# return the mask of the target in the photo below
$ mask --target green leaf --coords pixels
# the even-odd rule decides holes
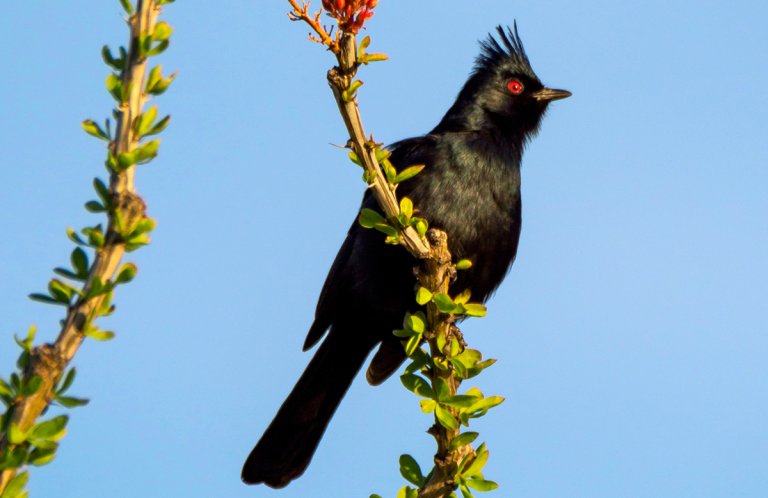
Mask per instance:
[[[463,498],[474,498],[474,497],[467,487],[463,484],[462,483],[459,487]]]
[[[362,178],[364,182],[368,184],[372,184],[374,182],[377,177],[376,171],[370,171],[366,170],[363,172],[363,176]]]
[[[66,434],[66,426],[68,422],[68,415],[61,415],[54,418],[34,425],[29,434],[29,439],[36,439],[46,441],[58,441]]]
[[[73,295],[76,294],[76,290],[72,287],[59,280],[54,278],[49,282],[48,289],[51,296],[57,301],[63,304],[69,304]]]
[[[465,315],[477,317],[482,317],[486,316],[487,312],[487,308],[483,305],[478,303],[468,303],[464,305]]]
[[[393,179],[393,183],[400,183],[414,177],[418,174],[424,169],[425,165],[414,165],[406,168],[396,175]]]
[[[468,479],[465,484],[469,487],[482,492],[492,491],[498,488],[498,484],[493,481],[481,479]]]
[[[98,178],[94,178],[93,183],[94,189],[102,202],[106,206],[111,205],[112,201],[112,197],[110,192],[107,186],[102,180]]]
[[[452,430],[458,429],[459,425],[456,419],[449,411],[438,404],[435,410],[435,415],[438,421],[441,425],[447,429]]]
[[[145,87],[145,93],[149,93],[155,85],[163,79],[162,72],[162,65],[157,65],[152,68],[147,76]]]
[[[152,39],[156,41],[162,41],[167,40],[172,35],[173,29],[167,22],[161,21],[156,24],[152,34]]]
[[[379,224],[385,223],[385,219],[377,212],[371,209],[367,208],[363,208],[360,213],[359,220],[359,224],[365,228],[373,228]]]
[[[454,303],[452,299],[447,294],[443,293],[439,293],[434,295],[433,300],[436,306],[441,313],[450,314],[456,311],[457,307]]]
[[[21,444],[26,441],[28,434],[27,432],[22,431],[20,427],[15,423],[11,421],[8,431],[8,441],[13,445],[17,445]]]
[[[479,400],[470,407],[468,411],[473,412],[477,412],[481,413],[477,416],[480,416],[492,408],[499,405],[504,402],[505,398],[498,396],[490,396]]]
[[[375,53],[371,54],[365,54],[362,59],[362,64],[367,64],[371,62],[375,62],[388,60],[388,55],[381,53]]]
[[[137,135],[142,136],[146,134],[151,128],[153,124],[157,117],[158,109],[156,105],[152,105],[149,109],[135,118],[134,123],[134,130]]]
[[[469,373],[467,367],[460,361],[454,357],[449,360],[453,366],[456,374],[461,380],[469,378]]]
[[[436,399],[442,402],[445,399],[450,395],[449,387],[446,381],[442,378],[438,378],[434,380],[434,387],[436,394]]]
[[[436,339],[437,350],[443,353],[446,345],[446,337],[444,333],[439,333],[439,334]]]
[[[403,197],[400,201],[400,214],[401,218],[400,221],[402,226],[408,226],[411,218],[413,214],[413,202],[407,197]]]
[[[416,228],[418,234],[422,237],[424,237],[428,229],[428,224],[426,220],[420,219],[417,223],[415,228]]]
[[[84,281],[85,279],[68,269],[62,268],[54,268],[53,272],[61,276],[70,279],[75,280],[79,280]]]
[[[150,237],[143,235],[137,236],[131,238],[126,245],[126,251],[131,252],[150,243]]]
[[[457,262],[455,266],[457,270],[466,270],[472,267],[473,264],[471,260],[467,259],[462,259]]]
[[[63,303],[56,300],[47,295],[39,293],[34,293],[27,296],[32,300],[40,302],[47,304],[63,305],[68,305],[68,303]]]
[[[424,477],[419,465],[411,455],[404,454],[399,457],[400,473],[405,479],[416,486],[421,487],[424,483]]]
[[[136,156],[135,151],[118,153],[117,158],[117,167],[118,171],[124,171],[138,162]]]
[[[406,389],[420,396],[427,398],[434,398],[434,393],[428,382],[421,376],[414,374],[405,374],[400,377],[402,383]]]
[[[156,223],[154,219],[147,217],[140,220],[136,225],[132,231],[130,235],[133,236],[144,234],[151,232],[156,227]]]
[[[365,36],[362,41],[361,40],[358,50],[359,57],[363,54],[370,44],[371,40],[370,36]]]
[[[76,376],[76,368],[72,367],[65,375],[63,381],[58,388],[56,392],[58,394],[62,394],[68,390],[71,386]]]
[[[458,304],[464,304],[468,302],[471,296],[471,292],[470,289],[466,289],[460,293],[456,296],[454,298],[454,302]]]
[[[121,171],[117,158],[112,152],[109,152],[106,161],[105,159],[105,164],[106,168],[110,171],[118,172]]]
[[[359,166],[363,166],[363,165],[358,155],[354,151],[350,151],[348,155],[348,156],[351,161]]]
[[[171,119],[171,115],[167,115],[158,122],[149,130],[142,135],[145,137],[155,135],[161,133],[168,125]]]
[[[408,486],[405,486],[399,490],[396,496],[396,498],[411,498],[412,496],[412,492],[411,494],[412,489]]]
[[[460,434],[451,440],[448,450],[454,450],[462,447],[473,442],[479,435],[479,433],[470,431]]]
[[[470,465],[465,469],[461,473],[461,475],[466,477],[481,476],[482,470],[485,466],[489,457],[489,452],[486,448],[485,442],[476,450],[476,456]]]
[[[419,287],[416,293],[416,302],[420,305],[424,305],[431,301],[433,294],[427,289],[423,287]]]
[[[406,355],[409,357],[414,354],[414,353],[421,343],[421,334],[414,334],[407,342],[405,348]]]
[[[477,400],[477,398],[473,396],[467,395],[457,395],[455,396],[448,397],[441,401],[446,405],[457,408],[469,408],[473,406]]]
[[[29,442],[35,447],[43,450],[54,449],[58,448],[58,443],[53,441],[49,441],[29,438]]]
[[[89,262],[87,254],[82,248],[78,247],[71,252],[70,259],[73,268],[76,274],[80,277],[87,277],[89,270]]]
[[[44,448],[36,447],[29,455],[28,463],[32,465],[38,466],[42,466],[48,464],[55,458],[56,450],[58,446],[53,442],[54,446],[51,448]]]
[[[462,346],[456,337],[454,336],[451,340],[449,357],[454,357],[459,354],[462,350]]]
[[[103,61],[109,66],[113,69],[117,71],[121,71],[124,69],[125,61],[124,57],[115,58],[112,54],[110,49],[107,45],[103,45],[101,54]]]
[[[406,328],[404,329],[397,329],[393,331],[393,335],[397,337],[405,339],[406,339],[418,334],[417,333],[413,331]]]
[[[343,91],[341,97],[344,102],[351,102],[355,97],[358,90],[364,83],[360,80],[356,80],[351,83],[349,87]]]
[[[390,158],[392,154],[389,150],[381,148],[382,147],[377,147],[374,149],[374,153],[376,160],[380,163],[386,161]]]
[[[85,203],[85,209],[88,211],[92,213],[97,213],[106,212],[107,210],[102,204],[97,201],[92,200]]]
[[[409,374],[414,373],[419,371],[427,365],[431,364],[432,361],[430,356],[423,351],[423,349],[419,349],[410,357],[411,363],[407,366],[405,370],[405,374]]]
[[[421,313],[417,313],[413,314],[406,314],[406,327],[411,330],[419,334],[423,334],[425,330],[425,316]]]
[[[435,400],[431,399],[424,399],[419,401],[421,410],[425,413],[433,413],[435,410],[437,406],[437,402]]]
[[[132,281],[135,277],[137,273],[138,269],[136,265],[132,263],[125,263],[119,271],[115,281],[116,284],[123,284]]]
[[[56,396],[55,401],[62,406],[69,408],[73,408],[87,405],[89,402],[89,400],[80,398],[63,396]]]
[[[26,351],[30,351],[36,334],[36,325],[31,325],[28,330],[27,337],[23,340],[14,335],[14,339],[18,346]]]
[[[482,355],[479,351],[471,349],[466,349],[454,358],[456,360],[464,365],[468,369],[474,367],[476,363],[482,359]]]
[[[23,446],[17,446],[4,452],[0,461],[0,470],[5,469],[14,469],[23,466],[26,462],[28,454],[26,448]],[[1,498],[5,495],[0,495]]]
[[[27,397],[33,395],[38,392],[38,391],[42,385],[42,379],[39,375],[35,375],[26,382],[24,382],[23,388],[20,394]]]
[[[20,392],[21,388],[21,378],[18,373],[14,372],[13,372],[10,377],[10,383],[15,393],[16,392]]]
[[[11,387],[4,379],[0,378],[0,396],[14,397],[14,394],[12,390]]]
[[[110,141],[110,138],[104,130],[94,121],[89,119],[90,120],[84,120],[81,125],[85,132],[90,135],[105,141]]]
[[[106,86],[109,92],[118,103],[124,102],[126,97],[121,79],[116,75],[114,73],[110,73],[106,79]]]
[[[9,482],[0,498],[20,498],[23,491],[28,482],[29,478],[29,474],[28,470],[18,474]]]
[[[83,246],[88,244],[75,232],[75,230],[71,228],[67,228],[66,231],[67,237],[73,242],[78,245],[79,245]]]
[[[142,164],[150,161],[157,156],[158,151],[160,143],[161,142],[156,139],[148,142],[142,145],[133,151],[135,155],[137,165],[138,164]]]
[[[95,225],[97,226],[84,228],[80,231],[88,238],[88,246],[99,248],[104,246],[104,235],[101,230],[101,225]]]
[[[132,3],[128,0],[120,0],[120,2],[123,8],[128,15],[132,15],[134,13],[134,9]]]
[[[94,277],[91,282],[91,286],[86,295],[86,300],[109,292],[112,290],[112,285],[110,281],[106,284],[103,283],[100,278]]]
[[[380,495],[376,494],[371,494],[369,498],[383,498]]]
[[[92,338],[98,341],[107,341],[112,339],[116,336],[114,332],[110,331],[101,330],[94,326],[93,326],[83,331],[83,334],[88,337]]]
[[[115,308],[116,307],[111,304],[112,294],[108,292],[104,297],[99,305],[98,310],[97,308],[96,316],[106,316],[111,315]]]
[[[29,364],[30,358],[30,352],[27,350],[23,350],[20,354],[16,362],[18,370],[22,371],[26,370]],[[25,384],[22,384],[20,391],[20,395],[24,396],[28,395]]]
[[[154,82],[150,85],[148,81],[146,88],[146,93],[153,95],[160,95],[164,93],[176,77],[176,72],[167,78],[161,78]],[[158,75],[160,72],[160,67],[162,66],[158,66],[154,69],[158,69]]]
[[[389,160],[383,160],[381,164],[388,182],[389,184],[394,184],[397,174],[396,170]]]
[[[373,228],[380,232],[392,237],[398,236],[400,232],[398,229],[386,223],[377,223]]]
[[[157,43],[154,47],[150,48],[146,48],[144,51],[144,55],[148,57],[159,55],[167,49],[169,45],[169,40],[162,40]],[[150,43],[145,42],[144,47],[149,47]],[[151,41],[151,39],[147,39],[147,41]]]

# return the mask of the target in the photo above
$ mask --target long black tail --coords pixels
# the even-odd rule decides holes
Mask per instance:
[[[246,484],[264,483],[272,488],[281,488],[301,475],[307,467],[331,418],[373,346],[367,342],[361,343],[362,330],[347,334],[331,330],[273,420],[245,462],[241,477]]]

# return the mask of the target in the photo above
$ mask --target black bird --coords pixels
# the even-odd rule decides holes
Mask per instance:
[[[549,102],[572,95],[568,91],[545,88],[531,68],[515,26],[514,30],[497,27],[498,39],[491,36],[480,44],[482,48],[471,76],[442,120],[428,135],[404,140],[391,146],[391,162],[399,169],[418,164],[426,165],[423,172],[398,186],[398,196],[409,196],[431,226],[447,231],[450,251],[456,260],[467,258],[473,262],[472,269],[461,271],[450,289],[457,292],[470,288],[474,300],[485,301],[499,285],[516,256],[521,225],[520,168],[524,146],[536,134]],[[403,248],[385,244],[381,233],[363,228],[355,221],[335,259],[319,297],[315,317],[304,344],[304,351],[314,346],[329,331],[308,366],[243,466],[242,480],[249,484],[264,483],[271,487],[282,488],[305,471],[334,412],[370,352],[379,346],[366,372],[369,384],[379,385],[405,361],[404,347],[391,331],[400,327],[406,311],[415,311],[413,266],[417,263]],[[366,191],[361,207],[378,209],[372,195]]]

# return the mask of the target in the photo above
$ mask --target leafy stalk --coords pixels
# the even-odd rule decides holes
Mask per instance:
[[[405,387],[422,398],[420,405],[424,412],[433,413],[435,422],[429,432],[435,439],[437,447],[432,470],[425,476],[414,459],[407,454],[400,458],[401,475],[416,487],[404,486],[396,498],[435,498],[453,496],[457,487],[465,498],[473,496],[470,490],[487,491],[497,488],[496,482],[486,480],[481,472],[489,454],[484,444],[475,449],[470,445],[478,435],[474,432],[461,433],[461,426],[468,426],[470,419],[479,417],[504,400],[499,396],[484,396],[476,387],[459,395],[462,380],[473,377],[492,364],[495,360],[483,360],[479,352],[468,348],[455,322],[458,318],[486,315],[483,304],[469,302],[469,290],[451,298],[448,290],[457,272],[471,268],[472,262],[464,259],[453,264],[448,247],[448,234],[428,227],[428,221],[415,215],[416,209],[409,198],[397,199],[395,192],[398,184],[418,174],[424,165],[411,165],[398,172],[389,160],[389,153],[365,134],[357,101],[358,92],[363,83],[354,78],[361,65],[386,60],[385,54],[367,54],[371,39],[367,35],[358,45],[355,36],[378,2],[373,0],[322,1],[327,14],[335,19],[340,29],[333,37],[320,23],[321,11],[311,15],[308,2],[288,0],[292,8],[289,17],[293,20],[306,22],[315,34],[310,35],[311,40],[324,45],[335,55],[338,65],[328,72],[328,80],[349,135],[350,159],[364,169],[363,178],[371,189],[383,214],[367,208],[361,211],[359,221],[363,227],[375,229],[385,234],[387,243],[402,245],[422,263],[416,270],[419,286],[415,299],[424,310],[405,317],[403,329],[393,332],[401,339],[411,361],[401,379]],[[429,351],[422,349],[425,342]]]
[[[68,416],[62,415],[38,423],[39,418],[53,402],[65,407],[80,406],[88,401],[65,395],[75,378],[75,369],[67,369],[85,338],[107,340],[114,336],[113,332],[100,330],[95,323],[96,318],[113,312],[112,298],[115,287],[128,283],[136,276],[137,267],[131,263],[122,263],[124,254],[147,244],[155,222],[147,216],[145,203],[137,193],[134,185],[135,165],[150,162],[157,154],[159,140],[142,140],[162,131],[168,123],[168,116],[156,122],[157,109],[153,107],[145,112],[144,107],[151,96],[162,94],[174,77],[163,77],[159,65],[147,75],[148,59],[163,52],[170,42],[171,27],[166,23],[157,21],[162,6],[174,0],[138,0],[135,6],[128,0],[119,0],[127,15],[130,33],[128,49],[121,47],[116,56],[106,46],[102,51],[103,60],[113,70],[106,79],[107,90],[117,102],[113,114],[116,126],[113,134],[109,120],[102,126],[90,119],[81,123],[85,132],[107,143],[107,161],[108,183],[95,178],[94,186],[98,199],[86,202],[87,211],[106,214],[106,229],[100,224],[77,231],[68,230],[68,236],[77,246],[70,256],[71,268],[56,268],[55,273],[64,279],[55,278],[50,281],[47,292],[29,295],[34,300],[65,307],[67,313],[55,342],[33,346],[35,331],[34,326],[24,340],[16,339],[22,350],[18,363],[19,371],[11,374],[9,383],[0,378],[0,399],[7,408],[0,421],[0,498],[25,498],[29,493],[24,490],[29,476],[26,465],[44,465],[54,458],[58,442],[65,434]]]

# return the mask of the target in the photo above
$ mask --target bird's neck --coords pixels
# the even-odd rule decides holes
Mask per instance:
[[[500,154],[496,157],[508,157],[512,153],[517,163],[521,160],[523,151],[528,141],[537,133],[538,127],[532,126],[528,123],[518,123],[506,116],[497,116],[475,107],[464,108],[460,109],[451,109],[430,133],[435,135],[448,134],[457,134],[467,136],[467,142],[479,142],[485,147],[496,148],[495,152]]]

